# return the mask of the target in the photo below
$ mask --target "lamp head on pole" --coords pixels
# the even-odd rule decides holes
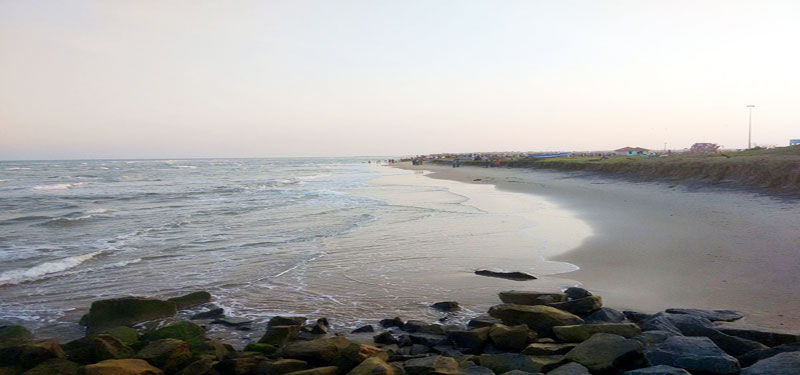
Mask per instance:
[[[754,105],[747,105],[748,108],[753,108],[756,106]]]

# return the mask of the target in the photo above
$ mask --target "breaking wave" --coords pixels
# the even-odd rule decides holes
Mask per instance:
[[[0,275],[0,286],[11,284],[16,284],[38,280],[50,274],[61,272],[76,267],[85,262],[102,253],[102,250],[90,253],[61,259],[54,261],[42,263],[27,269],[17,269],[4,272]]]
[[[38,185],[33,187],[32,189],[41,191],[64,190],[69,189],[75,187],[82,186],[86,184],[85,182],[78,182],[76,183],[68,183],[48,185]]]

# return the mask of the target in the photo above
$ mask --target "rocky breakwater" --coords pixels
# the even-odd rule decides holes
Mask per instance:
[[[246,322],[224,316],[225,312],[210,304],[210,294],[195,293],[176,299],[164,301],[133,297],[95,302],[85,320],[88,325],[86,337],[61,345],[54,340],[36,340],[28,330],[19,326],[0,327],[0,374],[117,375],[477,375],[695,374],[796,375],[800,366],[800,336],[789,333],[758,329],[727,323],[742,318],[734,311],[673,309],[655,314],[646,314],[603,307],[601,298],[581,288],[571,288],[561,293],[543,293],[528,291],[511,291],[499,293],[502,303],[492,307],[485,316],[476,317],[464,326],[391,318],[347,332],[333,332],[327,318],[310,319],[300,316],[277,316],[269,320],[260,339],[237,351],[230,346],[207,338],[205,326],[188,321],[174,320],[174,310],[200,304],[206,310],[192,316],[201,324],[225,324],[232,327],[246,327]],[[459,313],[457,302],[448,301],[431,307],[449,313]]]

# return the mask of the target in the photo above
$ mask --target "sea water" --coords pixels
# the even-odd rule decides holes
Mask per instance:
[[[208,290],[227,315],[253,320],[253,331],[235,331],[212,325],[210,335],[224,340],[244,342],[263,333],[263,323],[276,314],[298,314],[330,318],[335,328],[344,330],[390,317],[463,322],[497,302],[496,292],[506,289],[557,289],[575,282],[551,276],[576,269],[574,265],[547,261],[545,257],[575,248],[591,231],[574,215],[537,196],[497,191],[492,185],[476,185],[430,179],[417,172],[396,169],[361,158],[302,158],[296,159],[118,160],[0,162],[0,324],[23,324],[43,336],[56,336],[64,340],[83,335],[77,322],[94,300],[130,295],[167,298],[199,290]],[[527,272],[541,277],[532,284],[475,276],[474,270],[483,268]],[[457,300],[464,308],[456,313],[444,314],[429,308],[431,302]]]

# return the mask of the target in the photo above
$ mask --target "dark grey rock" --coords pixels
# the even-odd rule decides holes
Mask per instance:
[[[673,314],[686,314],[699,316],[707,319],[711,321],[722,321],[731,322],[742,318],[743,316],[739,313],[732,310],[707,310],[697,309],[675,308],[671,308],[664,311]]]
[[[588,297],[593,295],[592,293],[585,289],[578,287],[570,287],[563,291],[567,296],[569,300],[578,299]]]
[[[709,338],[719,347],[729,354],[735,357],[739,356],[754,350],[761,350],[769,348],[760,343],[742,338],[728,335],[711,328],[708,328],[696,325],[685,325],[682,323],[675,324],[682,332],[685,336],[700,336]]]
[[[633,370],[625,372],[624,375],[691,375],[689,372],[683,369],[664,365],[659,365],[650,367]]]
[[[582,318],[588,323],[621,323],[626,320],[625,315],[621,312],[611,308],[603,307]]]
[[[653,330],[651,331],[642,332],[640,335],[632,338],[642,342],[646,346],[660,343],[664,341],[668,338],[676,335],[670,332],[658,330]]]
[[[371,325],[368,325],[364,326],[354,329],[351,333],[363,333],[374,332],[374,327]]]
[[[251,324],[252,322],[251,320],[243,318],[231,317],[222,318],[213,320],[210,324],[219,324],[224,325],[230,327],[237,327]]]
[[[401,327],[404,325],[404,321],[400,318],[398,317],[394,317],[396,318],[388,319],[384,319],[379,322],[380,325],[385,328],[394,327]]]
[[[600,372],[609,371],[615,368],[625,368],[628,364],[640,359],[643,346],[640,342],[632,339],[627,339],[618,335],[602,333],[596,333],[587,340],[577,345],[576,347],[566,354],[565,359],[579,363],[593,372]]]
[[[385,331],[373,337],[374,342],[378,344],[386,344],[384,345],[396,344],[398,343],[398,339],[389,331]]]
[[[445,301],[441,302],[437,302],[430,306],[436,310],[445,311],[454,311],[459,309],[460,307],[458,303],[459,302],[451,301]]]
[[[491,369],[481,366],[472,365],[462,369],[461,372],[462,375],[495,375],[495,374]]]
[[[627,319],[635,323],[640,324],[644,321],[651,318],[654,315],[635,311],[631,311],[627,310],[622,312],[623,313]]]
[[[771,347],[786,344],[800,342],[800,333],[792,331],[782,330],[745,325],[738,323],[732,324],[725,324],[715,327],[720,331],[729,335],[740,337],[759,342]]]
[[[299,316],[297,317],[276,316],[270,319],[268,323],[268,327],[275,326],[302,326],[308,318]]]
[[[419,344],[424,345],[430,347],[442,345],[446,345],[448,342],[447,337],[444,335],[421,333],[412,333],[407,335],[413,344]]]
[[[742,369],[741,375],[795,375],[800,374],[800,352],[785,352],[757,362],[753,365],[746,368]]]
[[[190,319],[192,320],[211,319],[215,319],[220,318],[224,316],[224,308],[216,308],[208,311],[202,312],[192,315]]]
[[[528,355],[540,356],[561,355],[565,354],[574,348],[578,344],[570,343],[531,343],[520,353]]]
[[[468,327],[477,328],[485,327],[490,326],[494,324],[498,324],[503,322],[501,320],[487,315],[482,315],[472,319],[467,323]]]
[[[521,354],[513,353],[500,353],[496,354],[482,354],[479,359],[480,365],[488,368],[499,375],[513,370],[536,373],[542,370],[543,364],[536,361],[536,357],[533,357]]]
[[[705,372],[715,374],[735,374],[741,369],[737,360],[723,351],[709,339],[705,337],[695,337],[673,336],[664,341],[645,350],[644,355],[649,365],[653,366],[660,365],[666,365],[685,369],[689,371]]]
[[[584,366],[576,362],[572,362],[561,366],[547,373],[547,375],[591,375],[588,369]]]
[[[500,375],[545,375],[539,372],[529,372],[518,370],[511,370]]]
[[[531,291],[523,291],[512,290],[508,291],[499,292],[499,297],[501,301],[508,304],[529,305],[543,305],[551,303],[562,302],[567,300],[566,294],[560,293],[550,293]]]
[[[754,350],[741,356],[737,357],[742,367],[748,367],[760,360],[766,359],[778,354],[786,352],[800,352],[800,343],[795,343],[791,344],[786,344],[762,350]]]
[[[602,307],[602,298],[599,296],[590,296],[576,299],[575,299],[564,302],[552,303],[546,305],[548,306],[553,307],[578,315],[588,314]]]
[[[682,329],[677,326],[685,328],[696,326],[698,327],[713,328],[714,326],[712,322],[707,319],[695,315],[681,314],[672,314],[660,312],[643,321],[639,324],[642,330],[645,331],[657,330],[666,331],[678,335],[683,335]]]
[[[484,327],[466,331],[452,331],[447,333],[447,339],[454,344],[455,347],[469,349],[473,352],[481,351],[485,345],[489,338],[489,334],[492,327]]]

